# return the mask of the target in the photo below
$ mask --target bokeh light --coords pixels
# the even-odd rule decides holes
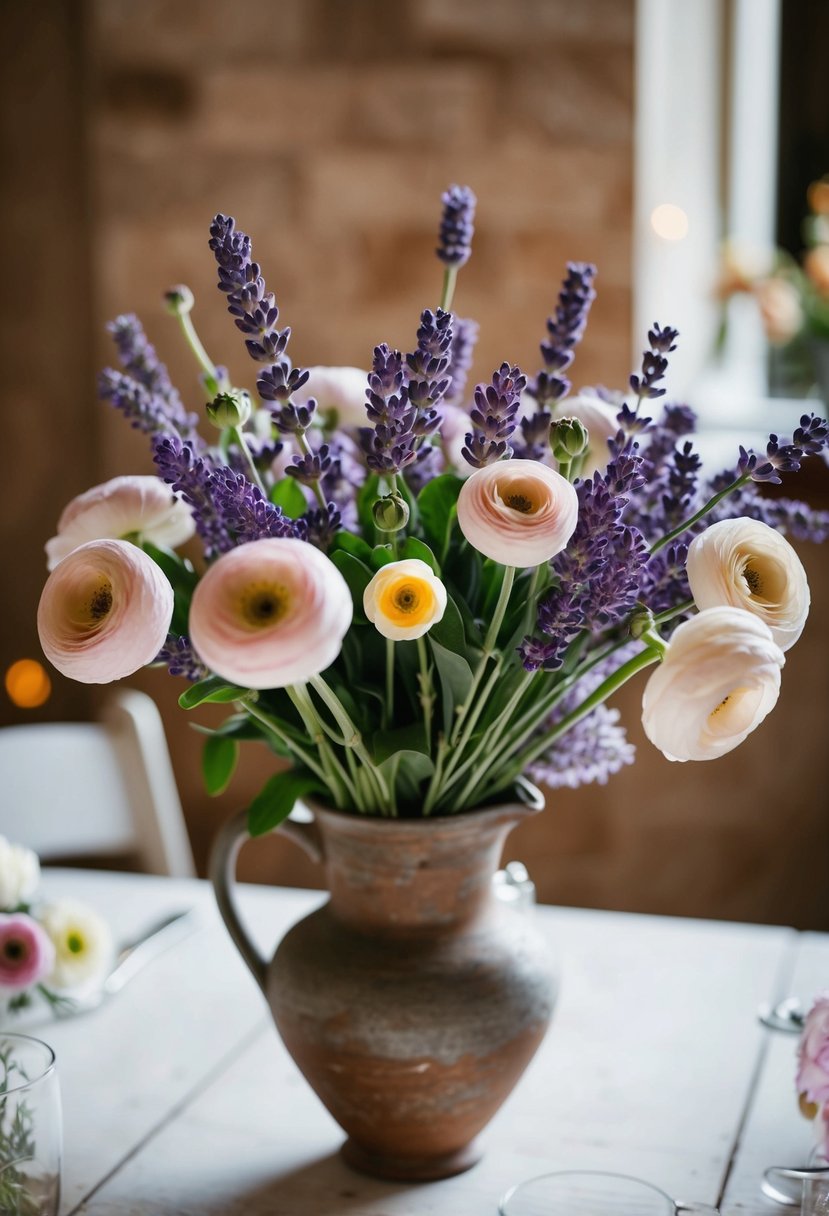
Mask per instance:
[[[18,708],[33,709],[43,705],[49,698],[52,688],[51,679],[42,664],[32,659],[20,659],[12,664],[5,673],[5,688],[10,699]]]
[[[663,203],[654,208],[650,218],[651,226],[656,234],[665,240],[674,241],[682,240],[687,235],[689,228],[688,216],[682,208],[674,204],[668,203]]]

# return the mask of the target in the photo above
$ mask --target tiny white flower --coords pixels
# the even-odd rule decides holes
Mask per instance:
[[[61,900],[37,909],[37,918],[49,936],[55,948],[55,966],[47,981],[49,986],[59,989],[72,989],[102,977],[112,958],[113,944],[110,929],[104,920],[88,906],[72,900]]]
[[[23,846],[10,843],[5,837],[0,836],[0,911],[9,910],[29,901],[37,889],[40,877],[40,869],[38,857],[33,851]]]

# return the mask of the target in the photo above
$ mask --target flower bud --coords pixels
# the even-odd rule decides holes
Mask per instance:
[[[231,390],[218,393],[212,402],[206,405],[206,411],[209,419],[218,429],[233,428],[238,428],[244,425],[250,417],[251,411],[251,402],[247,393],[237,390]]]
[[[374,522],[381,531],[395,533],[406,527],[410,514],[408,506],[400,494],[396,492],[380,499],[375,502],[372,509]]]
[[[587,428],[578,418],[564,417],[553,422],[551,426],[549,440],[554,458],[560,463],[568,464],[587,450],[589,438]]]
[[[194,303],[194,295],[187,285],[179,284],[167,290],[164,294],[164,300],[166,308],[171,315],[176,316],[187,314],[192,310]]]
[[[654,618],[652,613],[647,607],[642,607],[635,610],[630,620],[630,633],[633,638],[638,640],[641,639],[655,628]]]

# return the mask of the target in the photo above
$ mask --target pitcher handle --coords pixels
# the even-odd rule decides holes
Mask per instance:
[[[262,991],[266,991],[267,962],[251,938],[240,916],[234,894],[236,863],[241,846],[250,838],[247,825],[247,809],[239,812],[223,825],[212,847],[209,863],[209,877],[213,886],[220,914],[231,938]],[[316,861],[322,860],[323,852],[320,834],[315,822],[288,819],[281,825],[280,830],[301,847]]]

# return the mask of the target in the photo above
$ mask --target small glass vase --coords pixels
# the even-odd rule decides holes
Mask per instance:
[[[0,1032],[0,1212],[5,1216],[57,1216],[59,1207],[62,1146],[62,1117],[54,1053],[48,1045],[32,1037],[20,1034]]]
[[[716,1214],[718,1210],[705,1204],[686,1203],[675,1200],[656,1186],[635,1177],[603,1171],[571,1170],[551,1173],[524,1181],[511,1188],[501,1199],[498,1210],[500,1216],[635,1216],[677,1216],[681,1213]]]

